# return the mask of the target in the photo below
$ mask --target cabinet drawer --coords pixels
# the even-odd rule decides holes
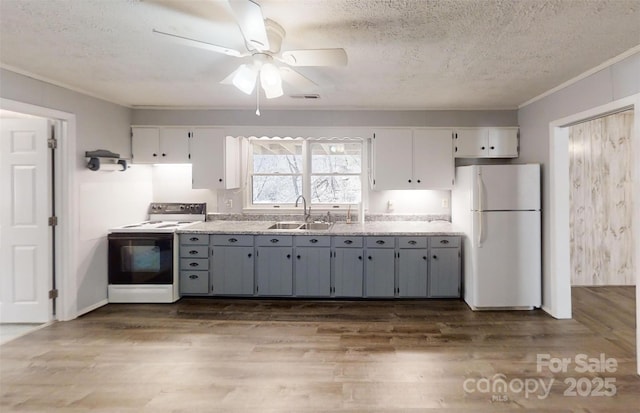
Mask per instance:
[[[181,258],[180,261],[180,270],[199,270],[208,271],[209,264],[209,260],[206,258]]]
[[[299,246],[322,247],[330,247],[330,237],[314,236],[294,236],[294,242],[295,246]]]
[[[447,247],[456,248],[460,247],[460,237],[452,236],[445,236],[441,237],[430,237],[430,245],[432,248],[441,247]]]
[[[334,247],[345,247],[362,248],[363,244],[363,237],[339,236],[333,237]]]
[[[427,237],[398,237],[398,248],[427,248]]]
[[[293,237],[291,236],[280,235],[280,236],[276,235],[270,236],[272,235],[262,235],[256,237],[256,246],[292,246]]]
[[[189,245],[193,244],[198,245],[208,245],[209,241],[209,235],[203,234],[181,234],[180,237],[180,245]]]
[[[207,294],[209,286],[208,271],[180,271],[180,283],[179,285],[181,294]]]
[[[223,235],[212,235],[212,244],[218,246],[253,246],[253,235],[235,235],[231,234],[229,235],[225,234]]]
[[[395,237],[366,237],[366,248],[395,248]]]
[[[207,258],[209,253],[209,249],[208,245],[200,246],[202,245],[180,245],[180,257],[185,258]]]

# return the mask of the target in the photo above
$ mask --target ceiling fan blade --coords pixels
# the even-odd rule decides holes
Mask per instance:
[[[194,47],[212,51],[223,54],[236,57],[243,57],[247,55],[240,52],[236,50],[217,45],[202,41],[189,38],[175,34],[164,32],[154,29],[153,28],[153,33],[163,36],[167,38],[176,43],[192,47]]]
[[[239,26],[248,45],[260,51],[265,51],[270,49],[270,48],[263,16],[260,5],[250,0],[229,0],[229,4],[235,15]]]
[[[279,69],[281,76],[284,81],[292,86],[297,90],[301,92],[307,92],[315,90],[318,86],[316,83],[294,70],[288,67],[280,67]]]
[[[347,55],[344,49],[340,48],[334,49],[317,49],[297,50],[287,51],[282,53],[282,57],[283,61],[292,66],[346,66],[348,61]]]

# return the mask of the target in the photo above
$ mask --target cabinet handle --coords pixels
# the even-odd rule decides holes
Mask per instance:
[[[410,240],[408,243],[411,245],[414,245],[418,243],[414,240]]]
[[[297,255],[297,258],[298,260],[302,258],[301,257],[300,255]]]
[[[166,153],[162,153],[162,156],[165,157],[166,157]]]
[[[198,254],[198,251],[196,250],[190,250],[189,253],[190,255],[194,255]]]
[[[316,243],[319,241],[316,239],[312,239],[308,241],[311,243]]]
[[[223,179],[221,178],[219,178],[219,182],[223,182]]]
[[[358,259],[361,260],[362,260],[362,256],[358,256]]]
[[[157,154],[155,153],[152,154],[153,157],[157,157]]]
[[[424,259],[422,260],[427,260],[427,257],[425,256],[421,257]]]
[[[238,241],[236,238],[231,238],[227,240],[231,243],[234,243]]]
[[[199,240],[199,238],[197,237],[192,237],[190,238],[189,239],[189,240],[194,242]]]
[[[345,240],[344,243],[349,245],[350,244],[354,243],[353,242],[352,240]]]
[[[279,241],[279,239],[271,239],[270,242],[273,243],[278,243]]]
[[[493,150],[495,149],[495,146],[491,146],[490,149]]]
[[[449,242],[449,240],[444,239],[439,242],[442,244],[448,244]]]
[[[193,274],[189,276],[189,280],[190,279],[194,280],[200,277],[197,275]]]
[[[417,183],[421,183],[421,180],[419,179],[418,178]]]
[[[251,258],[252,256],[251,252],[250,254],[249,252],[248,257]]]
[[[197,263],[190,263],[189,266],[194,267],[196,267],[200,265]]]
[[[481,150],[485,150],[485,146],[483,146],[482,145]]]
[[[368,260],[372,260],[372,256],[368,256]]]
[[[377,244],[381,245],[385,244],[385,241],[381,240],[377,240],[376,243]]]
[[[286,258],[290,259],[291,258],[291,254],[287,254]]]
[[[410,179],[409,178],[408,183],[411,183],[413,181]]]
[[[437,256],[435,255],[432,256],[433,259],[437,259]]]

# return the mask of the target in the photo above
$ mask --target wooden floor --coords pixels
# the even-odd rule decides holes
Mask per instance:
[[[145,305],[111,304],[73,321],[57,323],[0,346],[0,412],[313,412],[328,411],[369,412],[481,412],[529,410],[537,412],[640,412],[640,378],[636,374],[635,347],[635,287],[585,287],[573,289],[574,320],[555,320],[541,311],[515,312],[472,312],[460,301],[328,301],[184,299],[174,304]],[[578,373],[572,361],[565,373],[552,373],[545,364],[538,372],[536,360],[540,354],[573,360],[579,354],[617,359],[616,372]],[[596,390],[599,378],[615,379],[616,396],[591,396],[589,390]],[[567,396],[572,378],[581,383],[581,391],[589,396]],[[553,380],[547,397],[540,386],[534,393],[533,382],[548,385]],[[489,388],[502,380],[508,385],[506,391]],[[527,395],[521,385],[529,386],[531,393]]]

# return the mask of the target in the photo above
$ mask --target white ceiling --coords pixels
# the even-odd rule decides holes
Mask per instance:
[[[259,0],[264,16],[278,22],[287,31],[282,50],[343,47],[349,57],[348,67],[298,68],[300,72],[320,85],[318,101],[292,99],[287,95],[305,92],[285,88],[285,96],[260,103],[267,108],[469,109],[510,109],[640,44],[640,0]],[[128,106],[253,108],[256,96],[247,96],[230,85],[218,84],[243,61],[240,59],[171,43],[152,34],[152,27],[244,51],[241,34],[225,0],[60,0],[0,0],[0,65],[31,74]]]

